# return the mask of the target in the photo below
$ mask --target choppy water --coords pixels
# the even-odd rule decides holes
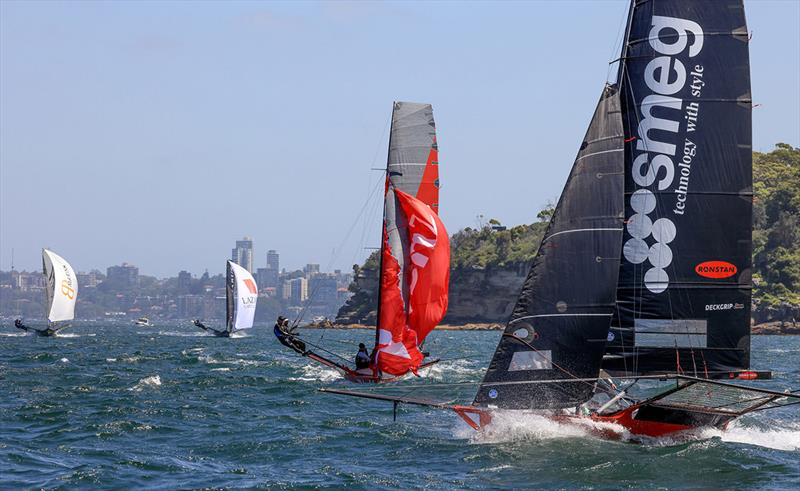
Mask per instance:
[[[0,488],[29,488],[178,488],[317,487],[469,489],[570,488],[729,488],[796,489],[800,486],[800,407],[747,416],[724,432],[708,430],[687,441],[658,440],[644,444],[601,441],[574,427],[562,427],[533,416],[501,420],[489,435],[476,434],[449,412],[419,408],[401,408],[398,422],[392,422],[390,404],[317,393],[318,386],[348,386],[333,371],[311,366],[277,344],[268,329],[256,329],[246,337],[227,339],[212,338],[187,327],[77,327],[64,337],[53,339],[19,335],[8,328],[0,328]],[[435,332],[427,347],[447,359],[428,374],[433,381],[478,381],[500,334],[494,332]],[[771,388],[800,387],[800,337],[758,337],[753,338],[755,366],[777,371]],[[311,341],[324,335],[324,344],[348,355],[355,353],[354,343],[371,339],[369,331],[309,331]]]

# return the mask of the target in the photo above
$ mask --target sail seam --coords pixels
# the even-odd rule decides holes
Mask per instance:
[[[616,152],[622,152],[625,150],[623,149],[611,149],[613,150],[608,150],[597,152],[590,153],[579,157],[575,160],[576,162],[582,159],[596,155],[597,155]]]
[[[581,229],[574,229],[557,232],[548,236],[545,240],[547,240],[557,235],[561,234],[577,232],[592,231],[623,231],[623,228],[585,228]]]

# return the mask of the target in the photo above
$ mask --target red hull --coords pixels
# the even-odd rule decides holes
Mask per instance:
[[[576,416],[570,415],[555,415],[550,417],[555,423],[578,424],[582,421],[588,420],[620,425],[633,435],[655,437],[662,437],[681,432],[709,426],[720,428],[724,428],[732,418],[708,413],[688,413],[678,410],[665,410],[661,408],[657,411],[653,411],[652,407],[637,404],[609,415]],[[452,406],[451,409],[457,414],[470,426],[476,430],[481,430],[491,422],[492,418],[490,410],[468,406]],[[611,439],[619,439],[619,434],[610,429],[598,429],[593,431],[600,437]]]

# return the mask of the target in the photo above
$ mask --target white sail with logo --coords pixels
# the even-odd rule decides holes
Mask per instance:
[[[43,270],[47,283],[46,293],[47,297],[47,303],[46,310],[49,322],[65,321],[74,319],[74,312],[78,291],[77,278],[73,269],[66,260],[49,250],[43,249],[42,255],[43,259]]]
[[[230,332],[241,329],[247,329],[253,326],[258,294],[256,283],[252,275],[246,269],[231,261],[227,261],[227,279],[226,283],[227,303],[227,330]]]

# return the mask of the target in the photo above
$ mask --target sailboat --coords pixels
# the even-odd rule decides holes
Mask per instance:
[[[194,325],[219,337],[230,337],[236,331],[251,328],[253,325],[258,296],[257,285],[251,273],[244,268],[229,260],[226,269],[226,325],[224,329],[216,329],[205,325],[199,319],[193,321]]]
[[[77,278],[73,269],[67,261],[55,253],[47,249],[42,249],[43,271],[46,281],[45,291],[46,295],[46,302],[45,311],[48,322],[47,328],[42,329],[26,326],[21,319],[15,319],[15,327],[27,331],[32,331],[43,337],[55,336],[57,332],[67,327],[63,322],[74,319],[74,312],[78,291]]]
[[[488,426],[497,410],[531,411],[559,422],[601,422],[618,424],[634,435],[656,437],[707,426],[722,428],[743,414],[800,403],[800,395],[730,382],[771,378],[771,372],[750,369],[752,186],[751,109],[747,28],[742,0],[634,0],[631,4],[617,81],[605,86],[558,203],[512,313],[472,404],[457,406],[418,399],[330,389],[325,391],[402,403],[429,405],[453,410],[476,430]]]
[[[407,102],[395,102],[393,107],[386,172],[380,262],[379,300],[374,345],[369,366],[358,369],[351,367],[346,359],[332,352],[305,342],[318,350],[297,350],[312,360],[340,371],[347,380],[354,382],[388,382],[433,364],[438,360],[426,361],[422,347],[426,337],[444,317],[447,309],[450,260],[449,236],[439,216],[439,189],[438,148],[431,104]],[[320,351],[336,357],[344,363],[322,355]]]

